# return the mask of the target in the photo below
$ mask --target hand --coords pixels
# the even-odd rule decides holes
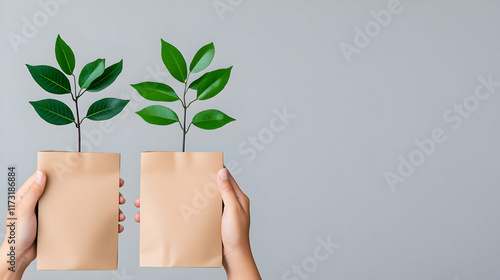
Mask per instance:
[[[123,213],[121,209],[119,209],[119,222],[125,221],[126,217]],[[120,191],[119,198],[119,204],[121,205],[125,204],[126,200],[125,199],[121,193]],[[124,228],[120,223],[118,227],[118,232],[120,233],[124,231]],[[119,188],[123,187],[124,183],[124,180],[120,178]]]
[[[229,280],[234,279],[261,279],[252,255],[249,238],[250,218],[250,212],[249,199],[241,190],[236,182],[226,168],[219,170],[217,181],[218,188],[224,202],[224,206],[221,229],[223,246],[223,264]],[[135,221],[140,222],[140,212],[134,216]],[[140,198],[135,201],[134,205],[139,208],[140,206]]]
[[[37,233],[37,218],[35,212],[36,205],[45,188],[46,176],[43,171],[37,171],[19,188],[15,195],[16,199],[16,226],[15,230],[16,242],[16,267],[15,272],[8,271],[8,264],[6,260],[0,262],[0,279],[21,279],[23,273],[27,267],[36,257],[36,244],[35,240]],[[8,255],[10,245],[8,241],[9,234],[6,234],[5,238],[0,248],[0,253],[3,258]],[[125,199],[120,192],[119,204],[125,204]],[[120,209],[119,221],[124,221],[125,217]],[[122,225],[119,225],[118,231],[122,232],[124,229]],[[121,178],[118,186],[122,187],[124,182]],[[11,231],[7,228],[7,232]]]
[[[260,275],[252,255],[249,238],[250,220],[250,203],[249,199],[242,191],[232,176],[225,167],[219,171],[217,178],[217,185],[222,197],[224,204],[221,233],[222,233],[223,249],[223,264],[229,280],[234,279],[261,279]]]

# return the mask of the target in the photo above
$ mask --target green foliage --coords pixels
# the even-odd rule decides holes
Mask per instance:
[[[183,83],[187,80],[187,69],[186,62],[180,51],[172,45],[168,43],[163,40],[160,41],[162,42],[161,51],[162,59],[166,67],[172,76],[180,82]]]
[[[70,47],[61,39],[61,38],[59,34],[56,40],[55,51],[56,59],[60,67],[63,71],[65,73],[68,75],[72,75],[74,70],[75,66],[76,63],[74,54]]]
[[[75,121],[74,116],[70,108],[64,103],[60,101],[53,99],[45,99],[38,101],[34,101],[28,102],[33,106],[35,110],[39,115],[39,116],[47,122],[54,125],[64,125],[69,124]]]
[[[125,100],[114,98],[104,98],[93,103],[89,108],[86,117],[91,120],[97,121],[101,121],[110,119],[122,111],[129,101],[130,100]]]
[[[209,99],[213,97],[223,90],[229,80],[230,74],[232,67],[228,67],[230,68],[216,70],[205,74],[203,79],[197,88],[197,100],[205,100]]]
[[[50,93],[57,94],[64,94],[71,93],[70,83],[67,77],[59,70],[53,67],[44,65],[36,66],[26,65],[30,73],[35,81],[46,91]]]
[[[235,121],[235,119],[228,116],[222,112],[218,110],[212,109],[202,111],[197,114],[193,117],[192,124],[198,127],[203,129],[210,130],[216,129],[221,127],[232,121]]]
[[[89,87],[91,83],[104,73],[105,67],[105,60],[103,59],[98,59],[95,61],[91,62],[84,66],[80,74],[79,79],[79,86],[83,89],[85,89]]]
[[[213,59],[215,52],[214,44],[210,43],[202,47],[195,55],[190,65],[190,71],[193,73],[197,73],[207,68]]]
[[[75,104],[76,112],[76,119],[71,109],[63,102],[53,99],[46,99],[38,101],[30,101],[30,103],[41,118],[47,122],[54,125],[65,125],[74,123],[78,130],[78,151],[81,151],[81,135],[80,130],[82,122],[86,119],[97,121],[107,120],[115,116],[120,113],[129,101],[115,98],[104,98],[93,103],[89,108],[86,116],[82,118],[79,111],[78,101],[87,91],[92,92],[97,92],[104,89],[113,83],[121,72],[123,67],[123,60],[105,69],[105,59],[98,59],[85,65],[79,75],[77,85],[74,71],[76,62],[74,53],[67,43],[58,35],[55,46],[55,54],[57,62],[62,72],[56,68],[44,65],[36,66],[26,65],[31,75],[35,81],[41,88],[50,93],[62,95],[63,94],[70,94]],[[72,91],[71,82],[66,75],[71,76],[74,83]],[[76,89],[78,84],[79,90]]]
[[[153,101],[161,101],[170,102],[179,100],[179,98],[173,89],[169,86],[165,84],[154,82],[145,82],[137,84],[131,86],[135,88],[141,96],[148,100]]]
[[[176,47],[161,39],[161,56],[164,64],[172,77],[183,84],[184,90],[180,96],[169,86],[163,83],[151,82],[144,82],[130,85],[144,98],[151,101],[162,101],[167,102],[178,101],[182,104],[183,110],[183,119],[181,121],[173,110],[167,107],[159,105],[153,105],[136,112],[142,118],[150,124],[166,126],[175,123],[179,123],[183,133],[183,146],[182,151],[185,151],[186,135],[192,125],[202,129],[209,130],[217,129],[235,120],[219,110],[212,109],[203,111],[198,113],[193,117],[191,122],[187,125],[186,120],[187,110],[192,103],[199,100],[206,100],[214,97],[222,91],[228,83],[231,73],[232,67],[206,72],[189,84],[189,78],[191,74],[200,72],[206,69],[211,63],[215,54],[215,48],[213,43],[209,43],[198,50],[191,61],[188,71],[186,62],[182,54]],[[187,94],[190,89],[196,91],[196,95],[189,103],[186,98]]]
[[[159,105],[152,105],[141,110],[136,113],[140,116],[147,122],[151,124],[164,126],[179,122],[178,116],[174,111],[167,107]]]
[[[103,74],[98,77],[88,86],[87,91],[93,92],[97,92],[103,90],[114,82],[121,72],[123,68],[123,60],[121,60],[121,61],[108,67],[104,70]]]

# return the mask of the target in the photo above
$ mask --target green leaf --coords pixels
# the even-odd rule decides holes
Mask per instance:
[[[221,69],[206,73],[197,88],[197,100],[204,100],[209,99],[215,96],[224,89],[229,79],[232,67],[225,69]]]
[[[192,124],[202,129],[211,130],[219,128],[225,125],[230,122],[234,121],[236,120],[228,116],[222,112],[218,110],[211,109],[200,112],[193,117]]]
[[[190,71],[193,73],[197,73],[205,69],[212,61],[215,54],[215,50],[213,42],[202,47],[195,55],[190,65]]]
[[[56,125],[65,125],[74,122],[74,116],[71,110],[67,105],[60,101],[53,99],[45,99],[38,101],[30,101],[29,103],[33,106],[35,110],[42,119],[51,124]]]
[[[88,109],[86,118],[95,121],[101,121],[110,119],[120,113],[130,100],[125,100],[114,98],[104,98],[93,103]]]
[[[189,89],[190,88],[194,90],[197,90],[199,86],[199,85],[203,79],[206,75],[208,73],[203,74],[201,77],[200,77],[194,81],[189,85]]]
[[[172,110],[170,108],[159,105],[152,105],[141,110],[136,113],[140,116],[147,122],[151,124],[158,125],[169,125],[175,123],[179,121],[177,114]]]
[[[67,77],[59,70],[53,67],[44,65],[36,66],[26,65],[30,73],[35,81],[46,91],[50,93],[57,94],[65,94],[71,92],[70,83]]]
[[[180,51],[172,45],[166,42],[162,38],[161,42],[162,44],[161,49],[161,53],[163,62],[170,73],[175,79],[183,83],[184,83],[187,77],[187,67],[186,62]]]
[[[55,51],[56,59],[63,72],[67,74],[68,75],[72,75],[75,67],[75,58],[74,54],[72,50],[60,36],[59,34],[56,40]]]
[[[89,63],[85,65],[80,74],[79,79],[79,84],[80,88],[85,89],[89,87],[91,83],[104,73],[105,67],[105,60],[103,59],[97,59],[96,61]]]
[[[122,71],[123,67],[123,60],[121,60],[121,61],[108,67],[104,70],[103,74],[101,75],[92,82],[87,89],[88,91],[92,92],[96,92],[100,91],[104,89],[113,83]]]
[[[135,88],[141,96],[148,100],[155,101],[163,101],[170,102],[175,101],[180,99],[175,92],[171,87],[167,85],[162,83],[152,82],[144,82],[137,84],[130,85]]]

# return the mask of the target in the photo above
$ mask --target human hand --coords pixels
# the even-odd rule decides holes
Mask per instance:
[[[232,176],[225,167],[218,172],[217,181],[217,185],[222,197],[224,203],[221,230],[223,245],[223,264],[229,279],[261,279],[260,275],[252,255],[249,238],[250,220],[250,200],[242,191]]]
[[[36,171],[18,190],[15,195],[16,214],[15,241],[16,267],[14,272],[8,270],[8,263],[4,261],[0,263],[0,279],[21,279],[23,273],[27,267],[36,257],[36,243],[35,241],[37,233],[37,219],[35,210],[37,203],[45,188],[46,178],[46,174],[42,171]],[[5,238],[0,248],[0,254],[5,257],[10,251],[10,246],[15,244],[9,244],[9,238],[10,234],[6,234]],[[125,199],[120,192],[119,204],[125,204]],[[125,220],[125,216],[120,210],[119,219],[120,222]],[[124,229],[122,225],[119,225],[118,231],[122,232]],[[125,184],[121,178],[119,185],[121,187]]]
[[[218,189],[221,194],[224,204],[224,208],[222,218],[221,230],[223,246],[223,264],[229,280],[234,279],[261,279],[256,265],[252,255],[249,238],[250,218],[250,202],[248,197],[243,193],[234,179],[225,167],[219,171],[217,178]],[[140,209],[140,197],[133,204]],[[140,222],[140,211],[134,218],[136,222]]]
[[[121,209],[119,209],[119,222],[125,221],[126,217],[123,213]],[[126,202],[126,201],[124,197],[120,191],[119,198],[119,204],[122,205]],[[120,223],[118,227],[118,232],[120,233],[124,231],[124,228]],[[124,183],[124,180],[120,178],[119,188],[123,187]]]

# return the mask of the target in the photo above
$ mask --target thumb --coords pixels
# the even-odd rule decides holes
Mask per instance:
[[[223,168],[218,172],[217,181],[217,186],[222,198],[225,205],[225,207],[234,207],[238,205],[238,202],[234,188],[231,183],[229,179],[229,173],[227,169]]]
[[[38,170],[27,181],[19,190],[17,195],[18,197],[18,211],[20,214],[34,212],[37,203],[45,188],[46,178],[46,174],[42,171]]]

